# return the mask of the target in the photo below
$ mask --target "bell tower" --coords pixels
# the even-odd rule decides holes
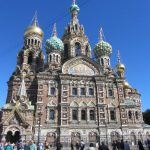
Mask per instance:
[[[18,69],[26,72],[27,73],[31,71],[35,73],[41,71],[43,67],[44,56],[42,52],[42,45],[43,35],[44,35],[42,30],[39,26],[38,23],[37,16],[36,13],[33,19],[32,25],[28,27],[25,31],[24,36],[24,45],[22,49],[20,51],[17,57],[17,67]]]
[[[91,53],[91,48],[89,44],[88,39],[84,32],[84,28],[82,24],[81,26],[78,19],[78,14],[80,10],[79,6],[77,5],[75,0],[73,0],[73,3],[71,7],[70,6],[71,19],[70,23],[68,25],[65,29],[65,32],[62,38],[62,40],[64,44],[64,59],[67,59],[72,58],[78,56],[85,56],[90,57]]]

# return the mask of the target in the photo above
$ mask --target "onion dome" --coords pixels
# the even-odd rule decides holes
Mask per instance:
[[[76,0],[73,0],[73,3],[70,9],[71,12],[77,11],[78,13],[80,10],[80,9],[78,5],[76,4]]]
[[[110,56],[112,52],[112,48],[110,44],[109,43],[104,41],[102,37],[103,37],[103,32],[101,27],[100,32],[100,40],[96,45],[94,49],[94,52],[96,56],[101,56],[106,55]]]
[[[38,26],[37,15],[35,15],[33,20],[33,24],[26,29],[24,35],[24,37],[30,36],[31,35],[35,35],[33,34],[43,37],[44,35],[44,34],[41,28]]]
[[[129,83],[125,80],[124,79],[123,85],[125,89],[131,89],[131,87]]]
[[[117,72],[122,73],[126,72],[125,71],[125,67],[124,64],[121,63],[120,58],[120,51],[118,49],[118,65],[117,63],[116,68]]]
[[[51,51],[55,50],[62,51],[64,50],[64,45],[62,41],[62,40],[57,37],[56,24],[54,24],[53,33],[52,37],[49,38],[51,39],[47,39],[46,42],[45,47],[46,49]]]

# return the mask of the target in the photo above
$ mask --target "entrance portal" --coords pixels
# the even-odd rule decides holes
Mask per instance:
[[[15,132],[13,136],[13,134],[12,131],[8,131],[6,136],[5,139],[6,137],[6,142],[15,143],[19,141],[21,139],[20,132],[18,131]]]

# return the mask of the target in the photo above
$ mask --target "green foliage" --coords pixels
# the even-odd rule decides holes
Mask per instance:
[[[143,113],[143,119],[146,124],[150,125],[150,109],[148,109],[144,112]]]

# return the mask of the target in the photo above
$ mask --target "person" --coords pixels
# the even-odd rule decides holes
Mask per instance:
[[[43,148],[43,143],[39,143],[38,148],[38,150],[42,150]]]
[[[74,146],[72,142],[71,143],[71,150],[74,150]]]
[[[2,142],[0,144],[0,150],[4,150],[4,146]]]
[[[103,141],[102,144],[99,146],[99,150],[109,150],[109,149],[104,143]]]
[[[59,141],[57,144],[57,149],[55,150],[61,150],[63,146],[62,145]]]
[[[49,150],[49,145],[45,140],[45,146],[44,144],[45,148],[43,149],[48,150]]]
[[[37,148],[33,140],[30,141],[29,149],[32,150],[37,150]]]
[[[113,141],[112,146],[112,150],[117,150],[117,146],[116,141]]]
[[[124,150],[124,142],[122,138],[120,145],[120,149],[123,150]]]
[[[130,148],[128,143],[127,140],[124,144],[124,150],[130,150]]]
[[[150,150],[150,140],[148,138],[147,142],[147,146],[149,150]]]
[[[93,143],[90,143],[89,148],[88,150],[95,150],[94,145]]]
[[[80,145],[80,150],[84,150],[85,145],[83,140],[81,140]]]
[[[138,142],[138,146],[139,150],[144,150],[144,148],[142,143],[139,139]]]
[[[79,150],[80,146],[78,142],[76,144],[76,150]]]
[[[29,142],[26,141],[25,145],[24,143],[24,150],[30,150],[29,146]]]
[[[11,146],[10,142],[8,142],[5,147],[5,150],[13,150],[12,146]]]

